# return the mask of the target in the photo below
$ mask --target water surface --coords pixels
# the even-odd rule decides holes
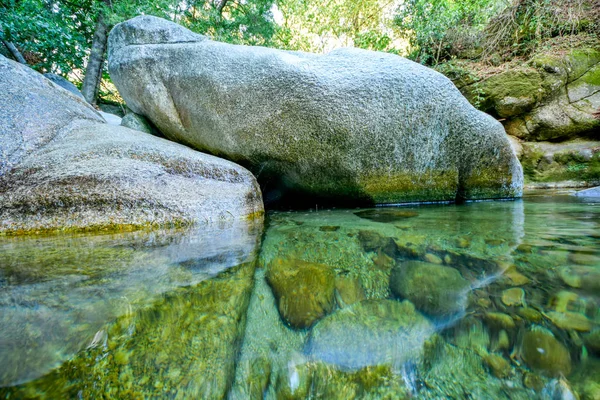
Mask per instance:
[[[0,398],[396,398],[438,399],[443,398],[567,398],[571,394],[587,400],[600,397],[600,201],[544,192],[516,201],[479,202],[462,205],[429,205],[367,209],[271,212],[263,223],[226,223],[208,228],[109,234],[0,238]]]

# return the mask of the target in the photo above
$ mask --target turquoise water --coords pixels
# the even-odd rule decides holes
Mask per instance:
[[[110,234],[0,238],[0,398],[324,398],[509,399],[600,398],[600,201],[542,192],[529,194],[524,200],[470,203],[463,205],[427,205],[368,209],[270,212],[263,221],[225,224],[208,228]]]

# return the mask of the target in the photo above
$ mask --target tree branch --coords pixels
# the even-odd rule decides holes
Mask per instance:
[[[1,40],[4,45],[9,51],[14,58],[14,59],[20,63],[27,65],[27,62],[23,56],[20,52],[12,43],[7,41],[3,39],[1,39]]]

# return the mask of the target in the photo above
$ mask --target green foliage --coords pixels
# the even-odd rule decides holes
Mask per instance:
[[[82,68],[93,30],[92,8],[93,0],[78,0],[74,3],[49,0],[4,0],[0,5],[0,26],[3,30],[5,39],[16,44],[30,65],[41,72],[49,72],[66,73],[74,69]]]
[[[471,37],[473,32],[481,31],[495,11],[496,0],[407,0],[399,7],[395,22],[409,40],[411,47],[409,57],[424,64],[435,65],[444,60],[449,59],[452,54],[453,46],[462,39]],[[467,42],[467,46],[476,44]]]
[[[485,46],[488,54],[495,52],[501,53],[505,59],[521,55],[528,55],[550,38],[559,36],[576,34],[582,32],[592,32],[598,28],[599,7],[595,1],[587,0],[514,0],[494,16],[485,30]]]
[[[181,9],[181,15],[175,17],[175,21],[194,31],[209,36],[216,40],[237,44],[264,45],[268,46],[273,45],[273,38],[276,30],[271,9],[275,0],[225,1],[196,0],[189,2],[187,8]]]
[[[393,23],[394,3],[386,0],[329,0],[325,1],[307,0],[277,0],[277,6],[283,17],[282,29],[277,33],[277,43],[279,47],[290,49],[317,52],[323,52],[339,46],[351,46],[373,50],[398,52],[397,44],[393,40],[399,36]]]
[[[272,45],[276,30],[271,10],[274,0],[115,0],[108,1],[87,0],[0,0],[0,28],[4,39],[15,44],[23,54],[30,66],[41,72],[52,72],[67,76],[78,85],[82,80],[98,16],[102,13],[110,27],[118,23],[139,15],[151,15],[172,20],[185,26],[196,32],[207,35],[217,40],[233,43],[259,45]],[[100,97],[116,100],[118,96],[109,81],[109,77],[105,69],[100,90]]]

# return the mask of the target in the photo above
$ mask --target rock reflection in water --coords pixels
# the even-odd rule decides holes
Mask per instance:
[[[0,238],[0,281],[0,387],[22,383],[40,377],[70,358],[79,350],[105,342],[104,324],[119,318],[131,318],[138,310],[151,307],[156,300],[179,287],[191,287],[229,268],[246,263],[254,263],[262,229],[262,221],[249,222],[234,222],[191,230],[176,230],[144,231],[115,234]]]

